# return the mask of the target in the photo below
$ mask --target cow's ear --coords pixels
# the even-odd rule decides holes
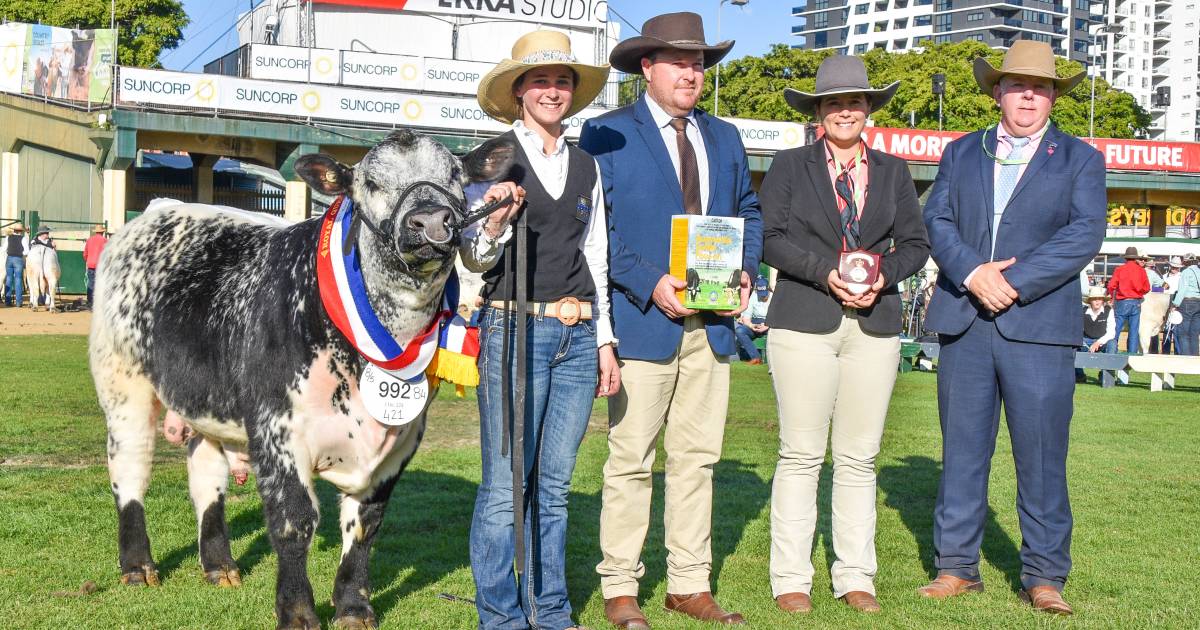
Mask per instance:
[[[515,140],[508,136],[501,136],[487,141],[465,156],[462,160],[465,183],[483,181],[495,181],[507,174],[511,166],[516,148]]]
[[[329,156],[324,154],[310,154],[300,157],[295,164],[295,172],[310,186],[314,189],[328,195],[340,195],[350,191],[354,173],[353,168],[340,163]]]

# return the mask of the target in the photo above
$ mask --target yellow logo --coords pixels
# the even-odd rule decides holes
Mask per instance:
[[[210,102],[217,97],[217,89],[213,80],[209,79],[205,79],[197,82],[195,93],[195,99],[204,102]]]
[[[10,43],[3,49],[3,68],[7,76],[14,76],[20,71],[21,65],[19,52],[15,43]]]
[[[416,79],[418,75],[418,70],[414,64],[404,64],[401,68],[401,76],[406,81],[412,81]]]
[[[407,100],[403,106],[403,113],[410,121],[417,121],[421,116],[423,112],[421,105],[416,100]]]
[[[330,58],[322,56],[317,58],[314,64],[317,73],[321,75],[327,75],[331,73],[333,69],[333,63]]]
[[[784,143],[789,146],[795,145],[799,143],[800,137],[799,133],[797,130],[789,128],[784,131],[783,138]]]
[[[301,98],[301,105],[310,112],[314,112],[321,106],[321,101],[319,93],[313,90],[311,90],[304,93]]]

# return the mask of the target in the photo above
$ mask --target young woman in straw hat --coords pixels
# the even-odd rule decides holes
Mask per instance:
[[[479,401],[483,468],[470,534],[470,552],[480,628],[573,628],[566,588],[565,559],[568,490],[577,452],[588,422],[594,397],[614,394],[620,386],[607,292],[607,243],[605,209],[598,167],[590,155],[565,143],[563,121],[589,104],[604,86],[610,68],[576,62],[566,35],[553,31],[537,31],[521,37],[513,46],[512,57],[501,62],[479,83],[478,102],[486,114],[513,126],[508,132],[518,146],[510,175],[485,193],[484,201],[514,195],[515,203],[494,213],[466,233],[462,253],[466,267],[483,273]],[[519,321],[527,328],[526,419],[524,442],[527,497],[525,558],[517,559],[519,571],[515,576],[511,461],[503,424],[503,349],[505,329]],[[507,225],[523,213],[527,231],[527,292],[530,303],[529,314],[511,313],[516,283],[513,229]]]

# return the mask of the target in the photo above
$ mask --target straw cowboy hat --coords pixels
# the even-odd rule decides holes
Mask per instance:
[[[639,36],[620,42],[612,51],[609,59],[612,67],[629,74],[641,74],[641,59],[648,56],[655,51],[663,49],[698,50],[703,52],[704,68],[708,68],[716,64],[727,55],[734,45],[734,40],[727,40],[711,45],[706,43],[701,15],[690,12],[678,12],[656,16],[646,21],[643,25]]]
[[[105,231],[105,227],[102,225],[95,225],[92,230],[93,233],[102,233]]]
[[[1106,301],[1110,298],[1109,297],[1103,286],[1091,286],[1088,291],[1084,296],[1083,301],[1086,303],[1094,299],[1102,299]]]
[[[512,90],[518,78],[530,70],[539,66],[562,65],[574,70],[577,77],[571,107],[564,113],[564,119],[578,113],[593,101],[603,88],[609,74],[608,65],[597,66],[580,63],[571,52],[570,40],[564,33],[548,30],[539,30],[524,35],[513,44],[510,58],[501,61],[481,79],[476,96],[480,107],[490,116],[507,124],[522,117],[520,106]]]
[[[1143,259],[1148,257],[1141,254],[1136,246],[1127,247],[1122,257],[1128,260],[1135,259]]]
[[[1183,263],[1182,259],[1178,256],[1170,256],[1168,263],[1170,267],[1178,269],[1183,267]]]
[[[795,109],[806,114],[814,114],[822,98],[826,96],[845,94],[864,93],[868,99],[870,107],[869,113],[879,110],[889,102],[900,85],[899,80],[883,88],[870,87],[864,62],[859,57],[843,55],[835,55],[826,58],[821,64],[816,75],[815,92],[808,93],[790,88],[785,89],[784,96],[788,104]]]
[[[1065,94],[1075,87],[1085,76],[1084,71],[1070,77],[1062,78],[1058,77],[1056,71],[1055,57],[1048,43],[1029,40],[1017,40],[1006,52],[1000,69],[996,69],[984,57],[977,57],[974,61],[973,69],[974,77],[984,93],[991,95],[994,87],[1003,75],[1020,75],[1052,79],[1058,95]]]

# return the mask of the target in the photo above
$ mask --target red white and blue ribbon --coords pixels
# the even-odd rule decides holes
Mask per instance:
[[[458,296],[457,278],[453,271],[445,286],[441,307],[424,329],[412,339],[403,344],[396,341],[375,314],[370,304],[361,271],[358,248],[352,246],[348,251],[343,247],[353,219],[353,203],[348,197],[338,197],[330,207],[324,218],[318,243],[317,262],[318,287],[322,302],[331,320],[362,356],[372,363],[395,374],[398,378],[411,379],[420,376],[431,362],[442,338],[454,339],[471,337],[465,332],[465,322],[455,315]],[[478,354],[477,339],[473,356]],[[460,321],[458,326],[453,325],[454,320]]]

